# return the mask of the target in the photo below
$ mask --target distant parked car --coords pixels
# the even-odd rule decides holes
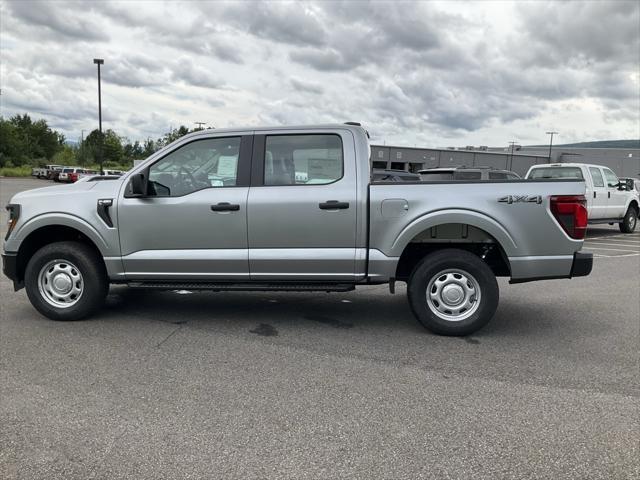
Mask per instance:
[[[55,165],[57,166],[53,166],[50,170],[49,169],[47,175],[47,179],[57,181],[57,178],[62,170],[62,169],[66,167],[61,165]]]
[[[391,181],[391,182],[414,181],[420,181],[420,177],[418,174],[409,172],[403,170],[387,169],[372,169],[372,181],[377,182],[382,181],[386,182]]]
[[[437,181],[460,180],[466,180],[470,181],[479,180],[514,180],[522,178],[517,173],[507,170],[495,169],[491,167],[447,167],[443,168],[434,168],[421,170],[418,172],[422,181]]]
[[[121,176],[125,173],[124,171],[116,170],[104,170],[104,174],[106,175],[113,176]]]
[[[61,168],[63,167],[59,165],[49,164],[51,165],[46,165],[43,167],[36,167],[32,169],[31,176],[34,176],[38,178],[49,178],[50,172],[55,171],[53,170],[57,168]]]
[[[69,167],[62,169],[58,177],[58,182],[69,183],[73,183],[77,181],[79,177],[79,175],[85,173],[86,171],[85,169],[76,167]]]

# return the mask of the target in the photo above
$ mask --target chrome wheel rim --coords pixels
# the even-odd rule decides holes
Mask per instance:
[[[478,282],[472,275],[462,269],[448,269],[440,272],[432,277],[427,286],[426,295],[427,305],[431,312],[443,320],[455,322],[464,320],[474,314],[479,307],[481,299],[481,290]]]
[[[628,228],[631,230],[635,229],[636,219],[635,215],[630,215],[628,219]]]
[[[66,260],[58,259],[49,262],[41,268],[38,277],[38,286],[41,297],[50,305],[57,308],[68,308],[76,304],[81,298],[84,288],[84,283],[82,275],[79,269],[73,264]]]

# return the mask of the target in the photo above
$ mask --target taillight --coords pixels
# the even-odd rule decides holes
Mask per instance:
[[[582,239],[585,237],[588,220],[588,215],[586,207],[586,199],[584,195],[573,195],[569,196],[550,196],[550,208],[553,215],[564,230],[571,238],[578,239]]]

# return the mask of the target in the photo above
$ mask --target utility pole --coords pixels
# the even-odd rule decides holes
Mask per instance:
[[[509,142],[510,146],[510,158],[508,168],[508,170],[512,170],[513,157],[514,147],[517,142],[513,141],[511,141]]]
[[[203,125],[206,125],[206,122],[194,122],[194,124],[198,125],[197,131],[203,130]]]
[[[102,126],[101,103],[101,70],[100,66],[105,63],[103,59],[93,59],[93,63],[97,65],[98,81],[98,93],[99,127],[100,136],[99,149],[99,167],[100,175],[104,175],[103,166],[103,143]]]
[[[550,135],[550,140],[548,158],[548,162],[551,163],[551,157],[553,141],[553,137],[556,133],[557,134],[559,133],[555,131],[549,131],[545,133],[548,135]]]

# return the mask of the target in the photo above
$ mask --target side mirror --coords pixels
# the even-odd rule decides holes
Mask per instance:
[[[617,186],[617,189],[621,191],[625,191],[629,189],[628,188],[626,181],[620,181]]]
[[[146,196],[147,194],[147,184],[146,177],[145,173],[139,173],[132,176],[130,181],[131,189],[131,196],[137,197]]]

